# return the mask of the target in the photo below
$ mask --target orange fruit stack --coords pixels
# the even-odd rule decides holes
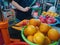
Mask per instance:
[[[31,42],[38,44],[45,45],[49,45],[52,41],[56,41],[59,40],[59,32],[55,29],[54,29],[50,26],[47,25],[49,24],[41,23],[40,20],[35,19],[31,19],[30,18],[29,23],[25,29],[24,30],[24,35],[26,36],[27,40],[29,40]]]
[[[48,32],[48,36],[51,40],[56,41],[59,39],[59,34],[57,30],[55,29],[50,29]]]

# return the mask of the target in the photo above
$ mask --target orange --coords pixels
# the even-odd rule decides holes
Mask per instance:
[[[26,29],[25,27],[24,33],[27,37],[27,35],[32,35],[36,33],[36,28],[32,25],[28,25]]]
[[[40,20],[38,19],[30,19],[29,23],[30,25],[39,26],[40,24]]]
[[[36,30],[39,31],[39,27],[37,26],[36,25]]]
[[[37,20],[36,18],[37,26],[40,26],[41,22],[38,18]]]
[[[35,33],[33,37],[33,41],[37,44],[43,44],[45,37],[41,32],[36,32],[38,33]]]
[[[59,33],[59,37],[60,39],[60,35]]]
[[[45,33],[47,33],[51,27],[49,26],[47,26],[49,25],[45,23],[41,23],[39,27],[40,32]]]
[[[44,45],[48,45],[52,42],[51,41],[46,35],[45,40],[43,44]]]
[[[28,38],[27,39],[32,42],[33,42],[33,37],[34,36],[30,35],[26,37]]]
[[[56,41],[59,39],[59,33],[55,28],[54,30],[53,28],[48,31],[48,36],[51,40]]]

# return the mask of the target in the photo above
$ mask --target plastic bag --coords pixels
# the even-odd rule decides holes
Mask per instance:
[[[55,13],[56,11],[56,7],[55,6],[51,6],[48,11],[53,12]]]

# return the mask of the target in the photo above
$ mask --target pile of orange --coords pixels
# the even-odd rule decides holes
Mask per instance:
[[[24,35],[26,36],[27,40],[28,40],[34,43],[43,45],[47,45],[51,43],[53,41],[58,41],[59,39],[59,32],[55,29],[54,29],[50,26],[47,25],[49,24],[41,23],[40,20],[36,19],[31,19],[30,18],[29,23],[25,29],[24,30]]]

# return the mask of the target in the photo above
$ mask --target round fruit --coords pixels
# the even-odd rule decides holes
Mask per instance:
[[[60,39],[60,35],[59,33],[59,37]]]
[[[47,12],[43,11],[42,15],[46,15]]]
[[[44,45],[48,45],[52,42],[51,41],[46,35],[45,40],[43,44]]]
[[[29,23],[30,25],[39,26],[40,24],[40,20],[38,19],[30,19]]]
[[[57,30],[55,29],[50,29],[48,32],[48,36],[51,40],[56,41],[59,39],[59,34]]]
[[[51,27],[49,26],[47,26],[49,25],[45,23],[41,23],[39,28],[40,32],[45,33],[47,33]]]
[[[27,37],[27,35],[32,35],[36,33],[36,28],[32,25],[28,25],[26,29],[25,27],[24,33]]]
[[[26,37],[28,38],[27,39],[32,42],[33,42],[33,37],[34,36],[30,35]]]
[[[36,18],[37,26],[40,26],[41,22],[38,18],[37,20]]]
[[[43,44],[45,37],[41,32],[36,32],[38,33],[35,33],[33,37],[33,41],[37,44]]]

